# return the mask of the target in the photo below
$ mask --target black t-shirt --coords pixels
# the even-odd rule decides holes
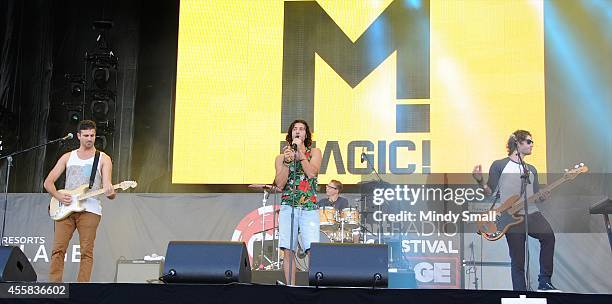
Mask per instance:
[[[349,207],[349,204],[348,199],[339,196],[337,200],[333,203],[330,202],[328,198],[322,199],[318,202],[318,205],[321,209],[321,207],[330,206],[334,207],[337,210],[341,210]]]

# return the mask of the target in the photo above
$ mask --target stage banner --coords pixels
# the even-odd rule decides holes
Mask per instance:
[[[168,242],[175,240],[232,240],[246,242],[253,269],[267,270],[278,267],[276,250],[268,248],[273,238],[273,204],[280,198],[271,196],[264,207],[260,193],[228,194],[124,194],[113,200],[103,199],[103,216],[97,232],[94,255],[93,282],[114,282],[117,272],[117,263],[121,260],[141,260],[146,256],[165,255]],[[508,263],[507,246],[503,239],[494,243],[486,242],[481,248],[478,236],[469,229],[439,216],[458,214],[465,209],[452,202],[445,204],[422,202],[397,207],[390,199],[366,224],[363,232],[368,243],[381,242],[388,245],[392,253],[389,266],[391,271],[414,271],[418,288],[475,288],[471,285],[462,282],[471,268],[463,264],[465,260]],[[598,197],[565,195],[553,202],[559,206],[544,205],[540,209],[550,221],[556,235],[554,283],[563,290],[569,292],[612,293],[612,286],[607,278],[612,271],[612,264],[608,262],[610,250],[602,219],[585,211]],[[1,244],[21,247],[32,263],[40,281],[47,281],[55,226],[47,214],[48,194],[10,194],[6,211],[6,224]],[[81,254],[76,231],[66,255],[64,280],[75,282]],[[483,277],[478,273],[481,288],[496,289],[507,289],[511,287],[509,275],[495,275],[485,272]],[[414,221],[397,221],[406,211],[421,215]],[[538,254],[532,254],[532,278],[538,278]],[[574,218],[576,223],[572,229],[564,228],[564,218]],[[346,195],[353,205],[362,199],[358,194]],[[538,251],[538,242],[532,242],[530,247],[533,253]],[[264,259],[261,263],[261,242],[264,238]],[[307,267],[307,261],[300,259],[298,266]],[[333,239],[335,235],[322,236],[322,241]]]

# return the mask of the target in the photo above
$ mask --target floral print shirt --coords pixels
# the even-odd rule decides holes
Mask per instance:
[[[318,186],[317,177],[309,178],[305,173],[300,162],[295,163],[291,162],[289,165],[289,173],[288,180],[284,187],[281,199],[281,204],[286,205],[299,207],[309,211],[318,209],[316,193]],[[310,161],[312,157],[310,147],[308,147],[305,153],[306,158]],[[293,190],[295,185],[295,193]]]

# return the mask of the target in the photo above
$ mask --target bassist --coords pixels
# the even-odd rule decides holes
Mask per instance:
[[[511,196],[520,194],[521,184],[521,176],[523,169],[519,162],[519,152],[522,159],[526,156],[531,154],[534,144],[530,132],[523,130],[516,130],[509,139],[506,146],[508,154],[506,158],[494,161],[489,170],[489,177],[486,183],[483,179],[481,165],[474,166],[473,175],[478,184],[485,190],[486,195],[498,195],[498,202],[503,202]],[[538,211],[534,205],[529,205],[527,210],[529,225],[529,236],[538,239],[540,243],[540,269],[538,291],[552,291],[557,289],[550,283],[553,272],[553,261],[555,242],[555,236],[549,223],[543,215]],[[525,242],[524,225],[520,224],[509,229],[506,235],[511,261],[511,275],[514,290],[526,291],[525,272]],[[526,164],[531,184],[527,184],[527,197],[539,192],[539,186],[536,168],[530,164]],[[543,192],[538,199],[542,201],[550,196],[550,192]],[[525,216],[522,209],[520,215]]]

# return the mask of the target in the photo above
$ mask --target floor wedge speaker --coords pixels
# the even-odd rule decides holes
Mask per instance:
[[[364,244],[320,243],[312,243],[310,251],[309,286],[353,286],[388,287],[388,252],[387,245],[383,244]]]
[[[212,283],[221,284],[234,282],[249,283],[251,280],[251,271],[249,259],[246,247],[243,242],[215,241],[173,241],[168,244],[162,277],[164,282],[169,283]]]
[[[34,282],[37,280],[37,276],[33,268],[28,259],[18,246],[0,246],[0,282],[9,282],[13,281],[20,282]]]

